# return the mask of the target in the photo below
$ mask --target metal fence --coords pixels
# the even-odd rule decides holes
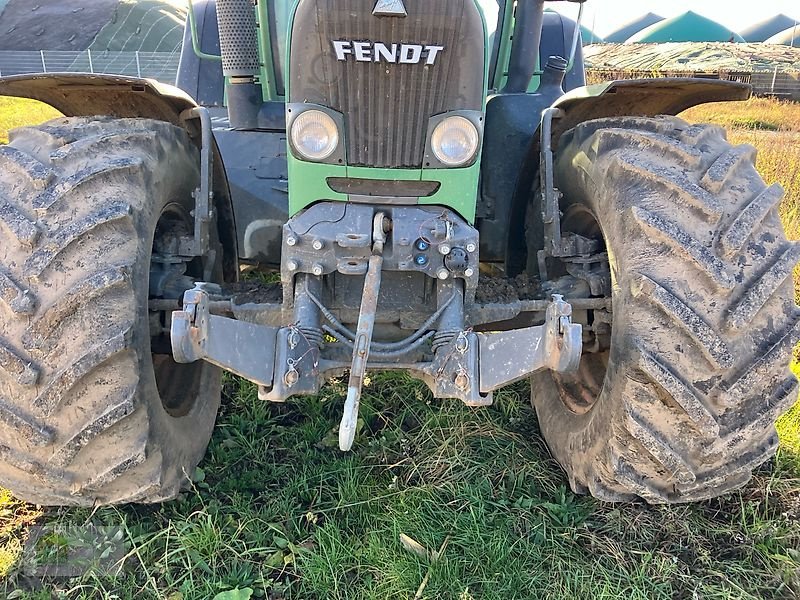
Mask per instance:
[[[785,71],[755,72],[725,71],[709,72],[666,70],[606,69],[588,67],[587,72],[587,83],[593,84],[622,79],[632,79],[674,77],[688,77],[742,82],[749,84],[753,87],[753,93],[758,96],[769,96],[789,100],[800,101],[800,71]]]
[[[69,51],[44,51],[0,51],[0,76],[36,73],[61,72],[77,72],[122,75],[149,78],[172,84],[176,81],[180,52],[127,52],[95,51],[89,50],[77,52]]]

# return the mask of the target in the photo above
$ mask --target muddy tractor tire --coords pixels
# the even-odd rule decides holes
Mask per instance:
[[[179,366],[164,349],[165,323],[149,311],[151,255],[163,232],[185,227],[199,180],[199,151],[184,130],[162,122],[139,119],[61,118],[34,128],[22,128],[11,133],[9,146],[0,146],[0,375],[0,483],[22,499],[42,505],[100,505],[133,502],[156,502],[174,497],[203,456],[213,428],[220,399],[221,373],[205,363]],[[202,272],[206,265],[197,259],[186,268]],[[218,281],[221,268],[207,270]]]
[[[756,468],[773,455],[779,443],[774,422],[798,399],[797,381],[788,368],[794,346],[800,337],[800,315],[794,300],[792,272],[800,256],[800,246],[787,241],[777,211],[784,191],[777,184],[767,188],[754,166],[756,150],[749,145],[731,146],[720,127],[690,125],[675,117],[601,119],[582,124],[561,138],[556,158],[556,182],[563,195],[561,203],[565,228],[587,237],[604,238],[612,277],[613,317],[610,350],[584,354],[578,375],[537,374],[532,380],[532,400],[548,447],[567,473],[572,489],[608,501],[644,500],[653,504],[705,500],[743,486]]]

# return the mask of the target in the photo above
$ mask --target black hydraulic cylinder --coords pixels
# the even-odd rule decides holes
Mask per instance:
[[[516,10],[512,49],[509,63],[507,83],[502,92],[507,94],[512,93],[525,93],[537,68],[538,54],[541,40],[544,15],[544,0],[519,0]]]

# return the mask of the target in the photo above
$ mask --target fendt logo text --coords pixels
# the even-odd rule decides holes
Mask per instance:
[[[439,55],[445,48],[439,45],[403,44],[392,43],[388,44],[378,42],[337,40],[332,42],[338,61],[347,61],[351,55],[356,62],[382,62],[396,64],[418,64],[423,61],[427,65],[434,65]]]

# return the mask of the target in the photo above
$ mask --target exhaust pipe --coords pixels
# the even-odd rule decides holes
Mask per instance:
[[[260,74],[260,65],[255,11],[252,0],[216,0],[223,70],[227,82],[226,86],[229,116],[231,127],[237,129],[256,129],[258,125],[258,116],[263,100],[261,88],[256,81]]]
[[[526,92],[536,70],[541,39],[544,15],[544,0],[519,0],[516,10],[512,50],[509,62],[507,82],[502,92],[506,94]]]

